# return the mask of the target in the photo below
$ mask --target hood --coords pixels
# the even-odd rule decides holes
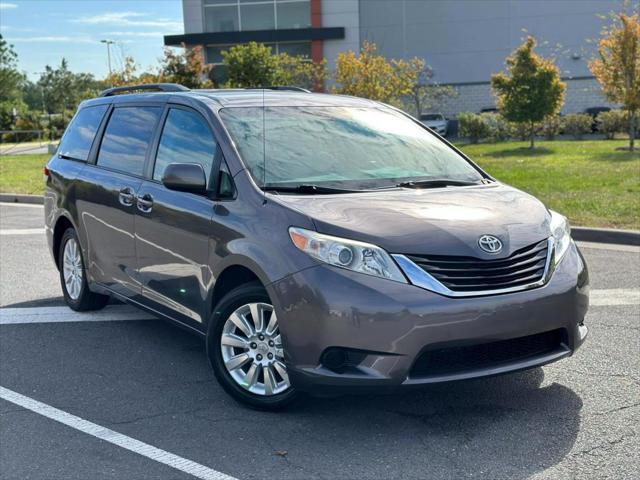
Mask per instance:
[[[310,217],[320,233],[372,243],[381,247],[393,254],[472,256],[478,258],[494,259],[507,257],[520,248],[536,243],[550,236],[549,213],[542,203],[534,197],[511,187],[499,184],[431,189],[414,189],[392,190],[369,193],[330,195],[283,195],[275,197],[281,203]],[[487,254],[478,247],[478,238],[486,234],[496,236],[502,241],[503,249],[499,254]]]

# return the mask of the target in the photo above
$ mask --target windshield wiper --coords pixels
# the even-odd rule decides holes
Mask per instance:
[[[482,181],[478,182],[466,181],[451,179],[426,179],[428,180],[411,181],[407,181],[399,183],[395,185],[396,187],[413,188],[433,188],[451,186],[465,186],[480,185],[483,183]]]
[[[263,187],[263,191],[287,192],[309,194],[323,194],[346,193],[354,193],[363,192],[363,190],[343,189],[339,188],[327,187],[310,184],[301,184],[293,186],[267,185]]]

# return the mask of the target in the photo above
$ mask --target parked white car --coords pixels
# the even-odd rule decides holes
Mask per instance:
[[[420,115],[420,121],[426,126],[435,131],[442,136],[446,136],[448,131],[448,121],[442,114],[436,113],[429,113]]]

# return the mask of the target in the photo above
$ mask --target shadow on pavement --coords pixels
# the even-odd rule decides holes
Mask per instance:
[[[60,296],[52,297],[13,303],[11,304],[2,305],[1,308],[32,308],[61,306],[65,306],[64,296]],[[123,303],[115,298],[111,298],[108,305],[120,305]]]

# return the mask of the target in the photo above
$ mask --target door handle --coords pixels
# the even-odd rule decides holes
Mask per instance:
[[[119,194],[119,202],[124,206],[132,206],[134,201],[135,196],[134,193],[133,189],[129,187],[124,187],[120,189]]]
[[[137,197],[137,207],[141,212],[146,213],[151,212],[153,205],[153,198],[149,193]]]

